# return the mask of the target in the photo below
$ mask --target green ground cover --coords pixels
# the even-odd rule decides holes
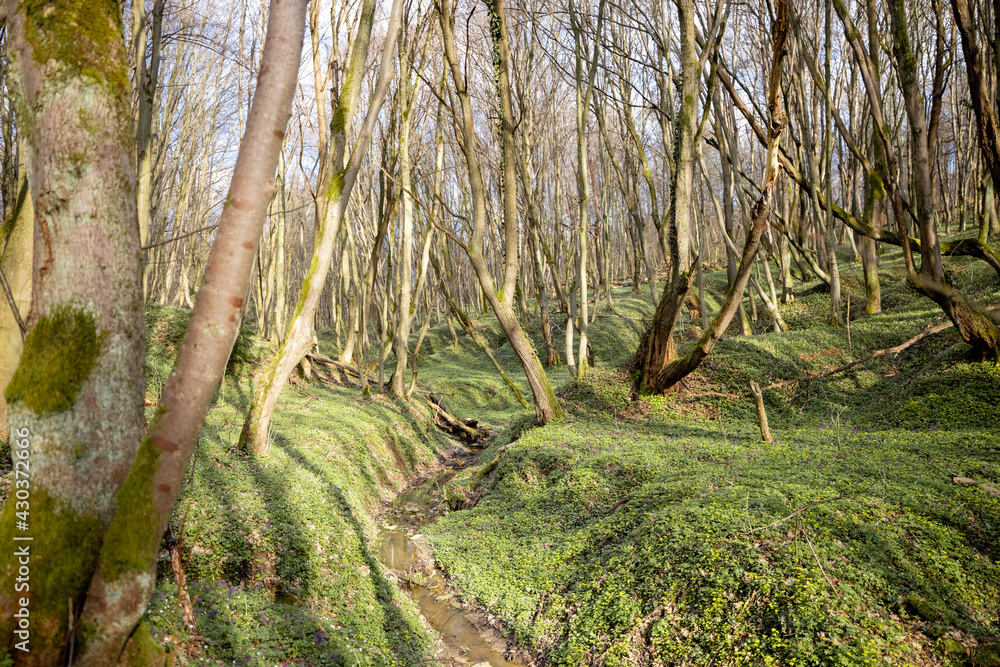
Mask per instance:
[[[416,474],[454,446],[434,428],[427,408],[416,401],[402,402],[380,396],[364,400],[355,388],[316,381],[288,387],[282,395],[270,432],[270,456],[258,460],[237,452],[236,445],[248,402],[249,371],[262,353],[248,334],[239,346],[202,431],[197,453],[172,523],[173,536],[186,538],[181,547],[195,613],[197,636],[184,626],[168,557],[161,552],[157,589],[147,616],[154,635],[166,644],[179,647],[184,660],[243,665],[396,665],[425,663],[431,654],[432,640],[410,598],[385,578],[378,562],[374,514]],[[183,330],[184,311],[154,307],[148,318],[150,341],[147,368],[150,397],[160,388]]]
[[[943,318],[935,306],[904,288],[897,251],[882,256],[883,314],[865,317],[859,264],[842,264],[845,293],[852,301],[850,328],[824,326],[828,294],[814,282],[801,287],[781,312],[793,331],[776,335],[762,307],[752,337],[724,337],[708,361],[670,398],[635,395],[632,356],[653,309],[646,295],[615,289],[612,310],[602,300],[590,328],[596,367],[583,382],[573,380],[563,364],[548,372],[567,413],[563,421],[529,431],[531,419],[479,349],[460,331],[456,346],[446,325],[430,328],[419,355],[421,389],[439,393],[453,413],[485,422],[499,432],[476,466],[456,476],[448,492],[479,499],[474,508],[451,512],[425,529],[442,564],[466,596],[503,620],[526,654],[552,664],[708,665],[997,665],[1000,634],[1000,462],[1000,369],[964,361],[967,347],[952,329],[929,337],[901,352],[816,381],[792,383],[764,391],[775,443],[760,443],[748,382],[764,385],[825,371],[910,338]],[[249,392],[248,374],[267,352],[256,345],[249,324],[237,343],[228,375],[208,416],[172,527],[185,563],[198,634],[183,626],[168,554],[161,554],[157,590],[146,618],[156,637],[187,661],[248,665],[422,665],[434,661],[434,641],[409,597],[387,577],[377,559],[376,514],[408,481],[455,447],[435,429],[421,392],[405,403],[377,395],[365,399],[351,382],[300,379],[283,393],[270,434],[271,456],[255,460],[235,450]],[[147,402],[155,405],[186,323],[186,312],[155,306],[148,311]],[[997,277],[983,263],[949,259],[955,285],[984,304],[1000,300]],[[519,364],[492,317],[475,320],[500,361],[529,397]],[[709,313],[720,303],[726,274],[717,270],[704,275]],[[688,345],[696,337],[698,321],[685,312],[680,339]],[[532,314],[528,329],[537,350],[543,350],[538,317]],[[557,349],[563,354],[564,315],[553,315]],[[332,333],[321,338],[321,352],[335,356],[338,339]],[[0,496],[9,482],[9,455],[5,455]]]
[[[626,355],[561,388],[567,420],[528,432],[496,456],[509,434],[483,455],[495,469],[476,487],[474,470],[454,482],[483,496],[475,508],[451,513],[427,531],[439,559],[465,591],[505,621],[525,651],[552,664],[719,665],[999,665],[1000,613],[1000,465],[998,367],[964,362],[967,347],[952,329],[926,339],[900,353],[818,381],[790,384],[764,392],[775,443],[762,443],[747,383],[755,379],[762,385],[832,369],[878,349],[900,344],[943,318],[933,304],[908,292],[899,276],[899,252],[882,257],[884,314],[865,316],[858,264],[842,266],[852,303],[850,330],[822,325],[829,296],[815,285],[807,285],[783,311],[792,333],[774,334],[762,308],[755,338],[723,338],[708,362],[672,397],[636,397]],[[997,278],[981,264],[955,261],[953,279],[968,294],[989,304],[998,301]],[[718,295],[725,273],[707,275],[706,288]],[[615,356],[599,348],[598,360]],[[954,483],[955,475],[976,483]]]

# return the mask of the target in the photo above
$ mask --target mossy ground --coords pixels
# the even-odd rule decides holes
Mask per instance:
[[[843,263],[844,291],[852,301],[850,330],[824,326],[828,295],[814,283],[798,287],[796,301],[781,308],[792,333],[774,334],[763,308],[752,338],[728,336],[678,393],[668,398],[636,396],[631,359],[652,309],[647,296],[614,290],[614,312],[601,305],[590,329],[597,366],[583,383],[571,380],[564,365],[548,371],[566,409],[564,420],[529,431],[532,414],[520,406],[480,350],[460,332],[456,348],[446,326],[431,327],[419,354],[421,386],[441,393],[453,413],[480,419],[502,431],[476,466],[455,476],[454,488],[474,488],[480,499],[474,509],[455,511],[425,529],[442,563],[465,592],[506,623],[523,649],[554,664],[733,665],[995,664],[1000,610],[1000,499],[989,490],[1000,488],[998,367],[965,362],[966,345],[949,329],[902,352],[824,379],[764,391],[775,443],[761,444],[748,387],[819,372],[908,339],[942,316],[930,302],[908,292],[900,279],[899,252],[882,255],[883,314],[865,317],[859,264]],[[209,416],[172,527],[185,561],[199,637],[184,629],[166,554],[147,621],[155,637],[189,659],[232,664],[422,664],[433,659],[431,640],[411,601],[383,576],[371,517],[405,482],[452,447],[432,426],[421,397],[401,402],[318,380],[285,389],[272,425],[270,458],[252,460],[235,449],[248,398],[248,369],[260,359],[247,332]],[[148,319],[148,401],[155,404],[186,322],[184,312],[152,306]],[[980,262],[948,260],[958,287],[975,299],[993,304],[1000,295],[996,276]],[[492,317],[476,320],[507,372],[527,391],[517,360]],[[708,311],[717,309],[726,277],[719,270],[705,275]],[[563,355],[563,315],[553,316],[556,346]],[[697,333],[685,312],[680,339],[689,343]],[[537,316],[528,328],[536,349],[543,350]],[[321,340],[323,353],[336,353],[336,336]],[[969,477],[976,485],[954,484],[951,475]]]
[[[952,328],[924,340],[892,358],[884,357],[842,374],[764,391],[775,443],[761,443],[748,381],[765,384],[833,369],[870,352],[901,343],[943,318],[932,303],[908,292],[901,278],[898,250],[882,256],[883,314],[865,317],[860,264],[843,262],[844,290],[852,300],[850,330],[824,326],[829,294],[814,283],[797,289],[797,300],[781,309],[792,332],[775,335],[763,307],[752,338],[723,338],[706,364],[672,397],[637,397],[634,371],[602,346],[602,317],[593,328],[598,367],[584,382],[561,382],[566,420],[529,431],[496,458],[509,433],[483,454],[496,469],[477,484],[473,470],[453,482],[482,496],[475,508],[451,513],[426,530],[440,562],[466,592],[506,622],[524,650],[551,664],[711,665],[992,665],[1000,638],[1000,501],[999,368],[965,362],[968,347]],[[949,259],[959,289],[988,305],[1000,296],[997,278],[983,263]],[[710,312],[716,308],[726,279],[721,271],[705,276]],[[618,303],[648,315],[651,307],[619,294]],[[626,320],[619,319],[607,339],[621,338]],[[973,479],[976,485],[954,484],[953,474]]]

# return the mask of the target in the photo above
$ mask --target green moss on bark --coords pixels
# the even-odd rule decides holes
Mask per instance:
[[[148,436],[143,438],[131,469],[116,499],[116,513],[106,537],[102,557],[103,574],[107,582],[115,582],[128,572],[144,572],[149,568],[151,555],[155,556],[156,551],[162,537],[157,530],[160,518],[153,497],[153,480],[158,467],[159,452]],[[161,412],[149,427],[149,433],[155,432],[155,421],[159,419]]]
[[[117,0],[67,0],[57,3],[46,0],[28,0],[21,5],[25,18],[25,37],[32,47],[34,60],[42,64],[54,61],[69,70],[72,75],[81,76],[110,86],[115,94],[124,94],[129,90],[125,69],[119,57],[122,46],[121,6]]]
[[[127,667],[153,667],[166,664],[166,653],[160,643],[152,637],[148,624],[143,620],[139,624],[128,641],[118,664]]]
[[[0,523],[0,540],[7,545],[27,546],[30,556],[27,565],[31,573],[26,577],[29,590],[17,593],[31,598],[29,606],[33,629],[31,650],[41,654],[60,645],[67,628],[67,599],[79,600],[86,590],[95,567],[101,544],[101,524],[97,518],[79,513],[61,499],[50,494],[45,488],[31,485],[27,531],[16,530],[15,504],[12,499],[6,503]],[[11,591],[20,565],[17,558],[10,557],[1,572],[0,580],[10,584]],[[33,537],[32,541],[13,542],[14,535]]]
[[[328,205],[336,205],[340,198],[345,181],[345,174],[344,170],[338,170],[329,178],[325,194],[327,199]]]
[[[36,414],[42,416],[63,412],[73,406],[80,391],[89,377],[101,350],[104,334],[97,331],[95,318],[92,314],[71,305],[60,305],[55,307],[49,315],[43,316],[29,332],[25,340],[21,361],[5,392],[6,401],[12,405],[19,403]]]

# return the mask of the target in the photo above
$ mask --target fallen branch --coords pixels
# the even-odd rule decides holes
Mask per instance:
[[[802,532],[818,566],[822,574],[838,599],[842,598],[837,588],[826,572],[819,557],[812,544],[807,532],[803,526]]]
[[[306,358],[315,363],[317,363],[343,371],[360,380],[361,374],[359,370],[354,367],[334,359],[329,358],[321,355],[313,354],[307,354]],[[379,381],[374,376],[368,375],[369,383],[376,383]]]
[[[948,321],[928,328],[901,344],[891,347],[875,351],[864,357],[839,367],[816,374],[776,382],[760,388],[763,390],[772,389],[790,384],[816,380],[846,371],[857,366],[882,356],[897,354],[908,348],[927,337],[945,330],[954,326],[952,322]],[[1000,310],[1000,304],[983,310],[983,312],[994,312]]]
[[[439,428],[459,437],[464,441],[471,444],[481,441],[488,435],[488,429],[480,428],[477,421],[473,419],[460,420],[449,413],[440,402],[432,398],[426,402],[434,411],[436,415],[435,423]],[[437,416],[445,423],[438,422]]]
[[[843,495],[833,497],[810,502],[798,508],[788,515],[778,520],[764,526],[757,528],[752,528],[745,532],[749,535],[765,530],[776,527],[794,518],[800,519],[803,512],[812,508],[823,504],[845,500],[853,501],[875,506],[876,502],[864,500],[855,496]]]

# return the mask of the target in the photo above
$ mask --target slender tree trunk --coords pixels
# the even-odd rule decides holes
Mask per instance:
[[[0,247],[0,269],[7,284],[13,304],[8,303],[5,293],[0,295],[0,441],[10,442],[7,421],[7,402],[2,393],[15,373],[23,348],[24,332],[21,328],[30,313],[32,284],[34,231],[34,210],[27,178],[29,165],[26,159],[30,148],[26,145],[21,148],[21,163],[18,169],[18,195],[12,206],[11,214],[0,228],[0,241],[7,240]],[[21,139],[22,144],[28,143]]]
[[[302,285],[294,317],[282,347],[271,362],[255,377],[252,401],[240,437],[240,447],[259,455],[267,455],[267,433],[274,407],[291,372],[311,348],[314,335],[314,318],[332,259],[333,247],[374,128],[375,121],[387,93],[393,68],[391,62],[400,20],[402,0],[394,0],[382,57],[378,82],[348,165],[341,168],[344,153],[337,150],[331,158],[336,169],[323,185],[328,203],[322,219],[317,221],[322,227],[305,280]],[[331,139],[335,141],[347,136],[356,98],[359,93],[374,13],[374,0],[366,0],[355,40],[347,80],[351,86],[341,94],[334,117]]]
[[[150,62],[147,69],[145,51],[145,30],[142,5],[143,0],[134,0],[136,18],[135,25],[143,34],[137,35],[136,43],[141,52],[137,48],[136,56],[140,72],[139,81],[139,90],[138,117],[136,125],[137,161],[137,211],[140,234],[140,244],[144,247],[149,244],[152,200],[151,184],[152,178],[152,146],[151,141],[155,94],[159,71],[163,15],[165,0],[156,0],[153,8],[151,52]],[[147,257],[143,266],[143,277],[144,293],[148,293],[149,263]]]
[[[536,353],[519,322],[512,306],[517,269],[517,251],[516,188],[514,168],[513,122],[510,95],[506,21],[502,0],[490,0],[491,32],[495,47],[495,61],[501,110],[501,133],[505,175],[503,184],[505,213],[504,221],[505,251],[503,290],[497,290],[483,254],[486,217],[486,190],[477,150],[475,124],[470,97],[464,76],[455,51],[450,0],[443,0],[439,13],[446,61],[451,72],[460,106],[454,110],[461,131],[461,145],[469,175],[472,206],[472,231],[467,253],[484,295],[522,364],[534,397],[537,423],[544,424],[561,415],[558,402]],[[514,207],[514,215],[508,215],[507,207]]]
[[[285,319],[287,312],[287,296],[285,250],[286,213],[284,155],[283,151],[279,155],[277,183],[280,190],[278,194],[280,200],[278,214],[275,221],[277,227],[275,243],[275,255],[273,260],[275,280],[275,292],[273,317],[275,330],[280,339],[285,330]]]
[[[692,272],[689,266],[689,222],[693,191],[694,143],[696,132],[701,73],[696,49],[693,0],[677,0],[681,29],[681,108],[676,124],[675,161],[671,191],[671,204],[667,243],[672,276],[665,286],[651,326],[640,346],[637,358],[642,369],[641,387],[650,390],[662,390],[658,379],[663,369],[677,357],[673,334],[692,279]]]
[[[727,292],[721,308],[695,346],[688,354],[667,365],[658,375],[655,388],[660,391],[669,391],[681,380],[696,369],[707,356],[724,332],[737,310],[737,306],[749,281],[754,259],[759,249],[762,235],[768,224],[774,189],[781,170],[778,153],[780,136],[785,124],[778,98],[781,88],[780,83],[789,17],[788,0],[778,0],[776,8],[776,20],[772,27],[773,54],[769,77],[768,108],[769,119],[765,178],[760,197],[752,210],[751,221],[736,280]]]
[[[577,379],[583,379],[588,369],[587,351],[589,347],[588,330],[588,262],[589,258],[588,241],[589,228],[588,207],[591,198],[587,154],[586,116],[593,91],[604,6],[603,0],[599,5],[598,22],[593,47],[593,61],[590,65],[586,83],[584,79],[584,65],[586,58],[584,51],[582,28],[572,0],[569,6],[575,46],[575,84],[577,169],[579,258],[577,280],[580,293],[580,312],[579,327],[580,331],[579,352],[576,367]]]
[[[977,125],[980,148],[992,179],[994,192],[1000,192],[1000,133],[981,63],[981,55],[976,39],[975,28],[967,0],[952,0],[952,9],[961,38],[972,103]],[[994,21],[1000,21],[1000,6],[994,1]],[[996,52],[1000,44],[994,44],[994,53],[1000,63],[1000,55]],[[1000,34],[1000,24],[996,28]]]
[[[825,184],[827,201],[833,201],[833,112],[831,64],[832,60],[832,0],[825,0],[825,80],[824,109],[825,113],[824,132]],[[835,230],[835,221],[831,208],[827,206],[825,224],[827,259],[830,276],[830,323],[840,327],[843,323],[843,316],[839,265],[836,253],[837,240]]]
[[[396,355],[396,366],[392,377],[391,390],[394,396],[402,398],[405,394],[405,371],[408,364],[408,353],[409,337],[413,319],[411,305],[414,297],[412,278],[413,219],[414,215],[411,191],[409,140],[414,100],[417,90],[417,83],[411,83],[412,60],[404,54],[406,50],[401,39],[399,62],[400,72],[405,76],[405,80],[401,80],[397,89],[397,97],[401,113],[399,148],[400,171],[399,180],[403,203],[402,230],[400,237],[400,291],[398,324],[394,339],[394,348]]]

